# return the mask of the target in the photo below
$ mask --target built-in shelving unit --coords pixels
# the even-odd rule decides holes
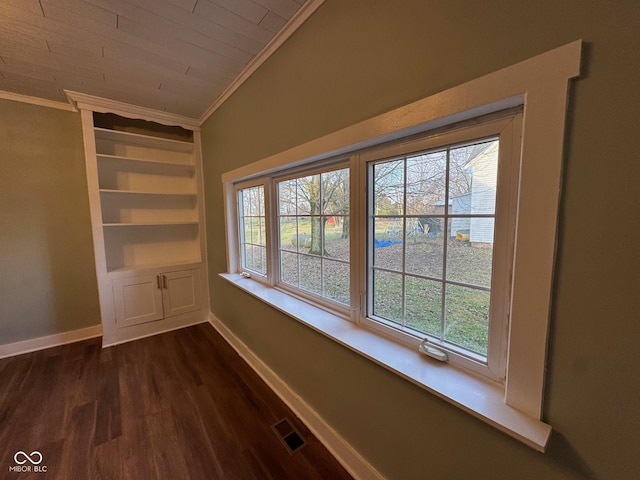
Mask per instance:
[[[87,173],[103,328],[103,345],[110,345],[204,320],[208,312],[206,287],[203,197],[199,137],[200,131],[167,124],[165,116],[162,124],[156,123],[148,111],[142,118],[130,118],[81,107],[87,164]]]
[[[193,141],[177,140],[142,134],[94,127],[100,198],[103,227],[105,231],[105,250],[107,271],[130,269],[143,265],[195,263],[200,261],[199,225],[197,194],[197,184]]]

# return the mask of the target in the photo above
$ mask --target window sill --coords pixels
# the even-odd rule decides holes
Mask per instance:
[[[408,347],[361,327],[276,289],[240,275],[223,273],[219,275],[229,282],[292,318],[310,327],[337,342],[476,417],[541,452],[545,450],[551,431],[550,426],[511,407],[504,402],[504,390],[502,386],[477,376],[470,372],[437,362]]]

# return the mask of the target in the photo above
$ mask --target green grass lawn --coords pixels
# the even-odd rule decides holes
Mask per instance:
[[[408,237],[407,242],[374,249],[374,298],[372,314],[417,332],[434,336],[482,355],[487,354],[490,293],[476,287],[489,287],[491,278],[492,250],[451,239],[447,241],[447,263],[443,265],[443,239],[441,235],[431,238],[425,235]],[[303,244],[305,236],[310,237],[311,225],[309,218],[300,218],[296,221],[282,220],[280,225],[281,269],[283,282],[345,304],[349,302],[349,264],[349,239],[342,239],[342,227],[334,224],[325,224],[324,246],[327,255],[322,257],[302,255],[308,253],[308,245]],[[403,235],[390,236],[386,228],[381,225],[375,233],[377,239],[401,239]],[[447,280],[467,284],[471,286],[452,285],[442,281],[445,268]],[[444,305],[442,299],[444,288]]]
[[[467,283],[470,287],[442,283],[444,269],[442,238],[422,238],[405,246],[400,244],[374,249],[374,266],[384,270],[374,269],[374,295],[373,314],[419,332],[428,334],[444,340],[483,355],[487,354],[490,292],[473,287],[490,287],[492,249],[475,247],[456,240],[449,240],[447,246],[446,279],[453,281]],[[402,276],[404,251],[404,271],[407,275]],[[403,285],[404,289],[404,311],[403,306]],[[444,287],[444,307],[442,300]]]

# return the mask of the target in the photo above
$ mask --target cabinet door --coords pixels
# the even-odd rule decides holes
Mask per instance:
[[[200,276],[200,269],[192,269],[183,271],[171,272],[162,274],[163,284],[164,289],[163,292],[164,316],[167,317],[197,310],[201,307]]]
[[[158,275],[145,275],[135,277],[121,278],[113,280],[114,299],[116,315],[116,322],[118,327],[124,327],[158,320],[163,318],[162,292],[160,278]]]

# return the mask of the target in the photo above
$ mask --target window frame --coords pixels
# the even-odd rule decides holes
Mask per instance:
[[[268,182],[272,199],[271,209],[273,216],[269,222],[272,230],[272,238],[277,240],[267,247],[271,252],[271,269],[267,268],[268,275],[271,283],[274,287],[333,312],[344,318],[348,318],[351,304],[345,305],[326,297],[318,295],[304,289],[298,288],[281,280],[279,248],[280,244],[280,237],[277,233],[279,215],[278,204],[277,183],[306,176],[344,169],[350,169],[350,162],[348,158],[340,157],[313,164],[302,168],[285,169],[269,177]],[[349,259],[350,271],[353,267],[353,262]],[[350,285],[352,286],[353,275],[351,275]],[[350,210],[350,216],[354,215]]]
[[[570,80],[581,75],[582,40],[570,43],[401,107],[228,172],[222,175],[227,241],[227,272],[220,275],[231,283],[352,350],[361,354],[539,451],[545,450],[552,428],[542,421],[547,343],[550,318],[565,130]],[[435,369],[416,353],[390,342],[382,346],[371,346],[372,334],[352,323],[334,320],[335,316],[291,301],[291,297],[234,274],[239,271],[235,254],[237,235],[234,229],[237,220],[233,205],[233,186],[236,182],[272,174],[285,167],[295,167],[460,122],[517,106],[523,106],[523,125],[515,249],[505,386],[497,389],[494,383],[487,383],[454,367]],[[400,351],[407,351],[408,360],[398,361]],[[353,179],[361,176],[352,170],[352,193],[354,189]],[[352,300],[360,294],[352,292]],[[359,253],[352,250],[352,258]]]
[[[517,194],[520,165],[520,146],[522,127],[522,114],[519,108],[509,110],[458,125],[444,132],[438,131],[393,143],[376,146],[355,154],[353,161],[359,164],[360,170],[366,173],[358,179],[360,183],[355,191],[362,194],[358,205],[366,205],[366,210],[358,212],[358,229],[364,233],[356,250],[367,252],[366,264],[358,266],[366,272],[359,276],[363,290],[360,296],[365,302],[354,321],[417,349],[427,334],[410,333],[387,322],[369,317],[368,313],[372,308],[373,297],[372,280],[368,274],[371,267],[372,249],[371,242],[367,241],[370,234],[368,220],[372,215],[370,198],[372,191],[370,184],[369,165],[384,160],[491,138],[499,138],[498,189],[495,210],[494,257],[492,261],[493,272],[491,290],[491,321],[489,325],[489,345],[486,360],[461,347],[436,342],[435,346],[447,352],[450,362],[501,383],[506,379],[507,346],[509,307],[511,292],[510,281],[513,263]]]
[[[270,191],[264,177],[259,177],[246,181],[241,181],[233,184],[234,209],[235,207],[234,216],[227,221],[227,233],[230,227],[235,230],[235,234],[236,248],[232,251],[228,250],[228,254],[232,254],[236,256],[235,263],[238,272],[248,276],[264,283],[269,283],[269,269],[272,260],[269,247],[272,234],[269,219],[271,214],[270,209]],[[238,200],[240,191],[256,187],[261,185],[263,188],[265,223],[265,254],[266,270],[265,274],[256,271],[243,266],[242,257],[242,249],[241,244],[243,236],[241,232],[241,217]]]

